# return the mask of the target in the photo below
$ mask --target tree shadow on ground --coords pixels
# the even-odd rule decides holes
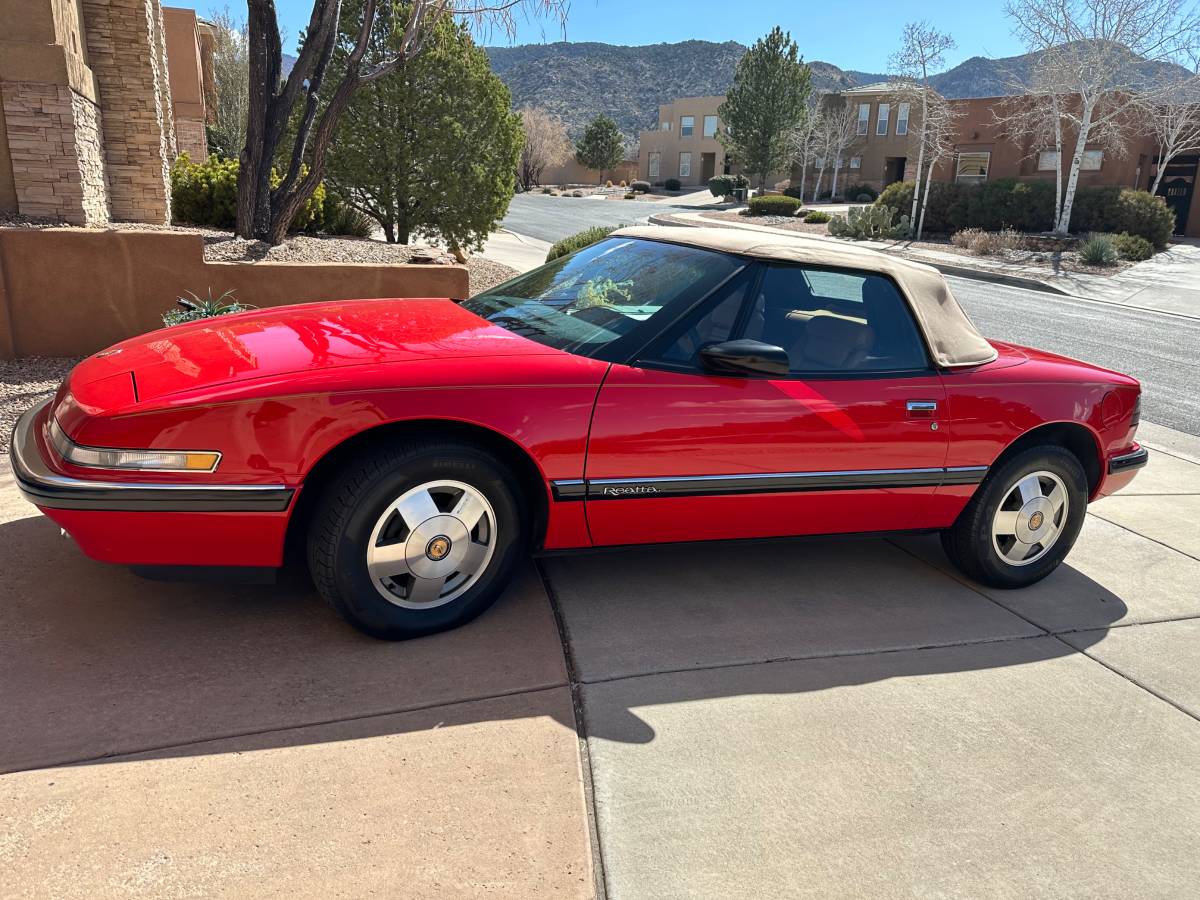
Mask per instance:
[[[462,629],[406,643],[384,643],[362,636],[337,619],[301,578],[290,576],[277,586],[218,586],[144,581],[124,569],[90,561],[46,518],[35,515],[0,525],[0,695],[0,772],[69,764],[98,764],[129,753],[168,757],[292,746],[484,721],[514,704],[497,704],[493,698],[529,693],[528,715],[550,715],[567,728],[577,727],[561,699],[569,680],[558,627],[538,570],[531,564],[491,611]],[[880,568],[879,577],[917,582],[880,585],[879,597],[857,597],[811,565],[813,559],[855,559],[869,577],[883,542],[834,540],[785,553],[789,543],[751,551],[778,559],[771,591],[752,579],[723,587],[723,603],[744,615],[708,618],[708,626],[646,633],[656,617],[670,627],[688,607],[689,596],[642,595],[640,617],[621,612],[629,597],[609,592],[615,604],[591,623],[576,599],[562,607],[574,654],[590,654],[582,682],[635,677],[662,669],[710,668],[798,656],[861,654],[862,665],[794,667],[771,690],[806,691],[891,678],[1025,663],[1077,652],[1059,640],[1022,640],[1047,633],[1015,618],[993,637],[942,633],[936,623],[955,602],[985,602],[955,582],[969,600],[954,601],[924,587],[952,580],[924,562],[905,575]],[[695,576],[685,550],[608,553],[606,567],[635,574],[638,566],[655,565],[672,584]],[[657,703],[672,703],[736,694],[742,679],[695,679],[666,677],[648,693]],[[761,618],[769,632],[837,633],[829,654],[745,636],[745,614]],[[623,664],[606,675],[605,647],[658,640],[668,663]],[[610,717],[590,735],[640,743],[655,739],[653,731],[631,710],[626,717]],[[1054,576],[1072,591],[1082,585],[1103,600],[1107,625],[1125,617],[1126,603],[1066,565]],[[887,612],[888,594],[907,592],[902,618],[919,623],[891,631],[886,619],[863,619],[863,602]],[[696,551],[715,570],[741,564],[748,552],[744,545],[715,545]],[[884,651],[988,642],[987,652]],[[778,591],[779,578],[796,576],[796,592]],[[566,569],[579,585],[592,583],[586,570]],[[563,581],[561,572],[549,566],[551,581]],[[713,598],[696,596],[696,603],[713,605]],[[804,599],[828,595],[816,606]]]

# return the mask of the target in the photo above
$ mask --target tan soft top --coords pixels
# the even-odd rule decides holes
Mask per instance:
[[[889,276],[900,286],[918,322],[937,365],[945,368],[981,365],[996,358],[997,352],[979,333],[958,304],[941,274],[934,268],[864,248],[819,238],[767,233],[738,228],[644,226],[618,229],[612,236],[657,240],[759,258],[865,270]]]

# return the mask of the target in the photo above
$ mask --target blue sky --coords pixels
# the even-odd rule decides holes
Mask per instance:
[[[735,40],[748,45],[777,23],[792,33],[806,59],[820,59],[844,68],[884,72],[888,55],[894,49],[907,16],[917,15],[937,23],[954,37],[959,47],[947,56],[948,67],[972,56],[1010,56],[1021,52],[999,2],[967,3],[957,0],[926,0],[916,5],[868,0],[833,2],[818,0],[744,0],[740,3],[714,0],[572,0],[564,39],[625,44],[641,44],[699,39],[716,41]],[[311,0],[276,0],[277,11],[293,45],[312,11]],[[536,43],[563,39],[562,31],[547,20],[521,21],[514,43]],[[168,5],[191,7],[203,15],[226,4],[220,0],[166,0]],[[496,32],[481,37],[486,44],[510,44],[506,34]],[[229,9],[244,18],[245,3],[229,0]]]

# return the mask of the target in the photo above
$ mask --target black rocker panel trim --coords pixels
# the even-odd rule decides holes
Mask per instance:
[[[572,480],[552,482],[553,495],[557,501],[626,499],[636,497],[683,497],[924,487],[980,483],[986,474],[987,466],[972,467],[883,470],[862,470],[834,472],[776,473],[745,475]]]

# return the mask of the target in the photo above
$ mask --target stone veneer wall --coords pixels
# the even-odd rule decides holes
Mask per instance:
[[[208,156],[207,136],[204,123],[198,120],[183,118],[175,118],[176,141],[178,153],[187,153],[192,162],[203,162]]]
[[[15,185],[20,210],[24,215],[58,218],[77,225],[93,225],[107,223],[109,214],[101,140],[101,114],[95,105],[66,85],[26,82],[5,82],[2,87],[4,112]]]
[[[169,167],[174,155],[174,133],[171,123],[171,103],[165,63],[165,41],[159,0],[81,0],[84,13],[89,63],[98,81],[111,214],[114,219],[163,224],[170,223]]]

